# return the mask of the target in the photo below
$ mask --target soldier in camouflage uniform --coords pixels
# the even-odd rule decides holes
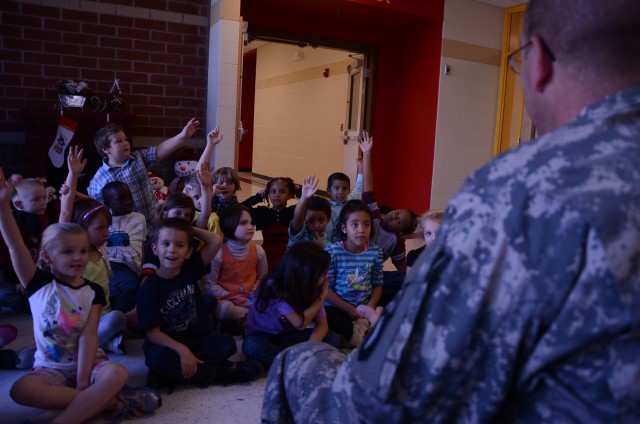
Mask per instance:
[[[527,108],[543,136],[497,158],[470,176],[458,195],[450,202],[435,245],[421,256],[398,295],[384,313],[363,345],[347,356],[325,344],[303,344],[283,352],[273,363],[265,393],[262,422],[356,423],[557,422],[591,423],[640,422],[640,0],[531,0],[525,19],[521,48],[522,82]]]

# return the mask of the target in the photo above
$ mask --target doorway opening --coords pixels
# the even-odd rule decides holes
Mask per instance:
[[[239,145],[238,165],[239,171],[249,171],[254,178],[266,180],[278,176],[288,176],[298,182],[308,175],[315,174],[322,183],[332,172],[345,172],[354,182],[357,173],[356,162],[358,151],[357,135],[363,130],[371,131],[374,98],[373,70],[376,52],[365,46],[315,39],[311,40],[292,34],[277,34],[260,31],[251,32],[249,22],[249,32],[243,54],[241,112],[242,127],[247,131]]]

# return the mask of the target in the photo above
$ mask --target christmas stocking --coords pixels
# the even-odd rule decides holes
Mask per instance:
[[[59,122],[57,134],[53,144],[50,148],[48,154],[53,165],[58,168],[62,167],[65,162],[64,153],[66,148],[72,139],[77,127],[78,123],[71,119],[61,115]]]

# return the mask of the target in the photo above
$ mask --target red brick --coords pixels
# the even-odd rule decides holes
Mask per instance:
[[[205,67],[206,67],[207,63],[207,58],[205,57],[189,56],[183,56],[182,60],[182,64],[186,66]]]
[[[62,19],[66,21],[79,22],[94,23],[98,23],[98,18],[97,20],[98,15],[94,13],[81,11],[70,9],[62,9]]]
[[[151,96],[149,99],[149,103],[150,105],[154,105],[168,107],[175,107],[176,105],[176,99],[174,98],[162,96]]]
[[[8,37],[4,37],[2,40],[4,49],[18,50],[27,51],[36,51],[41,52],[43,48],[43,44],[41,41],[31,40],[22,40]]]
[[[144,29],[163,31],[167,31],[167,23],[163,21],[152,20],[146,19],[135,19],[135,25],[134,23],[135,28]]]
[[[165,133],[163,128],[156,127],[155,124],[154,125],[144,129],[144,131],[141,135],[151,137],[165,137]],[[150,117],[151,122],[153,122],[153,117]]]
[[[77,47],[74,45],[85,45],[98,46],[98,36],[79,33],[63,32],[63,42],[73,44],[73,48]]]
[[[137,115],[136,118],[136,128],[141,127],[148,127],[149,125],[149,117],[147,116],[141,115]]]
[[[93,23],[83,23],[82,26],[82,34],[94,34],[102,36],[116,36],[116,28],[112,26],[95,24]]]
[[[160,106],[156,106],[152,103],[144,108],[145,114],[152,116],[164,116],[165,112],[165,108]]]
[[[182,44],[183,41],[182,34],[169,32],[153,31],[151,33],[151,40],[158,42],[162,42]]]
[[[3,73],[22,75],[40,75],[42,71],[42,66],[34,64],[21,63],[5,62],[3,65]]]
[[[133,49],[133,42],[128,39],[119,38],[105,37],[100,37],[100,47],[112,47],[120,49]]]
[[[147,73],[133,72],[118,72],[118,76],[121,80],[121,87],[124,92],[131,92],[132,90],[126,88],[130,84],[148,84],[149,75]]]
[[[150,97],[146,95],[142,95],[134,94],[127,95],[125,94],[124,96],[125,100],[128,104],[137,105],[149,105],[149,101]]]
[[[199,47],[183,44],[167,44],[166,49],[167,53],[175,53],[187,56],[188,55],[196,55]]]
[[[44,51],[51,53],[68,54],[72,54],[77,53],[78,49],[74,44],[56,43],[48,42],[44,42]]]
[[[123,5],[134,6],[135,4],[135,0],[106,0],[108,1],[104,1],[104,3],[108,3],[115,4]]]
[[[162,10],[163,11],[167,10],[167,1],[165,0],[136,0],[134,4],[138,7],[158,10]]]
[[[130,38],[134,39],[145,40],[150,40],[150,31],[143,29],[128,28],[124,27],[119,27],[117,30],[118,37]]]
[[[16,2],[4,1],[0,3],[0,11],[3,12],[14,12],[18,13],[20,10],[20,3]]]
[[[103,14],[99,16],[99,20],[101,24],[108,25],[127,27],[133,27],[134,23],[134,19],[129,17],[118,16]]]
[[[82,55],[84,56],[101,58],[116,59],[116,49],[108,48],[104,48],[92,46],[82,46]]]
[[[206,86],[206,79],[202,78],[192,77],[187,77],[183,76],[182,78],[182,82],[184,86],[207,87]]]
[[[67,66],[76,67],[86,69],[96,69],[98,61],[94,58],[83,56],[62,56],[62,65]]]
[[[18,75],[12,75],[4,73],[0,73],[0,85],[10,85],[19,86],[21,83],[21,77]]]
[[[96,80],[111,81],[114,77],[114,71],[110,70],[104,70],[95,68],[93,69],[87,69],[83,71],[83,76],[86,76],[86,80]]]
[[[24,63],[35,63],[45,65],[61,65],[61,56],[56,54],[52,54],[34,53],[24,52]]]
[[[36,87],[48,89],[52,89],[56,86],[52,81],[47,78],[40,76],[22,76],[22,85],[26,87]]]
[[[76,33],[80,32],[80,28],[81,26],[79,22],[70,22],[62,20],[46,19],[44,21],[44,28],[51,30],[58,30],[71,33],[72,32]]]
[[[17,26],[13,26],[6,24],[2,24],[4,25],[0,25],[0,36],[5,37],[7,36],[15,38],[22,38],[22,28],[21,28]]]
[[[197,109],[204,109],[205,105],[205,101],[203,97],[202,99],[195,97],[197,98],[183,98],[182,101],[182,106]]]
[[[27,28],[23,28],[24,39],[31,39],[39,41],[44,40],[57,42],[61,42],[61,33],[57,31],[50,31],[37,29]]]
[[[134,49],[137,50],[152,52],[165,52],[166,48],[165,43],[154,42],[152,41],[134,40]]]
[[[33,98],[44,98],[44,89],[40,88],[13,87],[5,87],[5,93],[6,97],[10,97]]]
[[[166,87],[165,88],[165,95],[167,96],[184,97],[194,97],[195,95],[195,91],[193,88],[185,87],[174,87],[168,86]]]
[[[166,67],[164,64],[154,63],[134,62],[134,71],[137,72],[155,73],[164,74],[166,69]]]
[[[200,11],[200,7],[196,5],[184,4],[185,3],[168,2],[168,10],[174,12],[198,15]]]
[[[178,65],[169,65],[168,63],[167,67],[167,71],[166,69],[167,74],[172,74],[184,76],[194,76],[194,74],[190,68],[184,66]]]
[[[2,51],[2,57],[3,61],[22,62],[23,60],[23,52],[18,50],[8,50],[6,49]]]
[[[107,59],[100,59],[100,69],[106,70],[125,71],[132,71],[131,61],[126,61]]]
[[[184,35],[183,37],[183,41],[185,44],[192,45],[206,45],[206,39],[204,36],[190,35]]]
[[[163,75],[158,75],[152,74],[154,75],[150,75],[150,83],[152,84],[165,85],[178,85],[181,83],[181,79],[179,76]]]
[[[43,19],[38,16],[30,16],[21,14],[3,13],[2,18],[3,24],[8,24],[22,27],[26,27],[41,28],[43,23]]]
[[[149,61],[149,53],[145,51],[133,50],[117,50],[117,58],[123,60],[127,60],[147,62]]]
[[[180,63],[181,59],[180,55],[171,54],[163,53],[158,53],[154,52],[150,54],[150,61],[156,63],[161,63],[165,64],[174,63]]]
[[[79,72],[80,71],[76,68],[57,66],[44,66],[44,69],[42,75],[53,79],[56,78],[69,78],[76,79]]]
[[[133,91],[139,94],[160,95],[164,94],[164,87],[160,86],[144,85],[136,85]]]
[[[22,3],[22,8],[21,13],[27,15],[32,15],[44,17],[60,19],[60,13],[61,9],[56,8],[37,5],[30,4],[26,3]]]
[[[197,34],[198,29],[198,26],[192,25],[175,23],[171,22],[168,22],[168,32],[188,34]]]

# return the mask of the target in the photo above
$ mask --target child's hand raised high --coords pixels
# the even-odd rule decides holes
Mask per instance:
[[[364,155],[370,153],[372,149],[373,145],[373,137],[370,137],[367,131],[362,131],[359,137],[358,138],[359,142],[359,146]]]
[[[205,162],[200,165],[196,171],[199,180],[202,185],[209,188],[212,187],[212,174],[210,168],[209,162]]]
[[[307,176],[303,181],[302,190],[302,197],[307,199],[312,197],[317,191],[319,180],[315,175]]]
[[[0,206],[5,207],[3,206],[9,207],[10,202],[14,191],[14,186],[11,180],[5,180],[4,173],[1,167],[0,169]]]
[[[189,121],[183,129],[180,135],[184,138],[188,139],[192,137],[200,127],[200,121],[195,118],[193,118],[189,120]]]
[[[208,143],[212,144],[214,146],[220,143],[223,139],[223,135],[221,134],[220,133],[219,128],[217,125],[213,130],[209,132],[207,137],[208,139]]]
[[[87,159],[82,159],[83,149],[79,149],[77,145],[70,147],[67,159],[68,168],[70,174],[77,176],[83,171],[87,161]]]

